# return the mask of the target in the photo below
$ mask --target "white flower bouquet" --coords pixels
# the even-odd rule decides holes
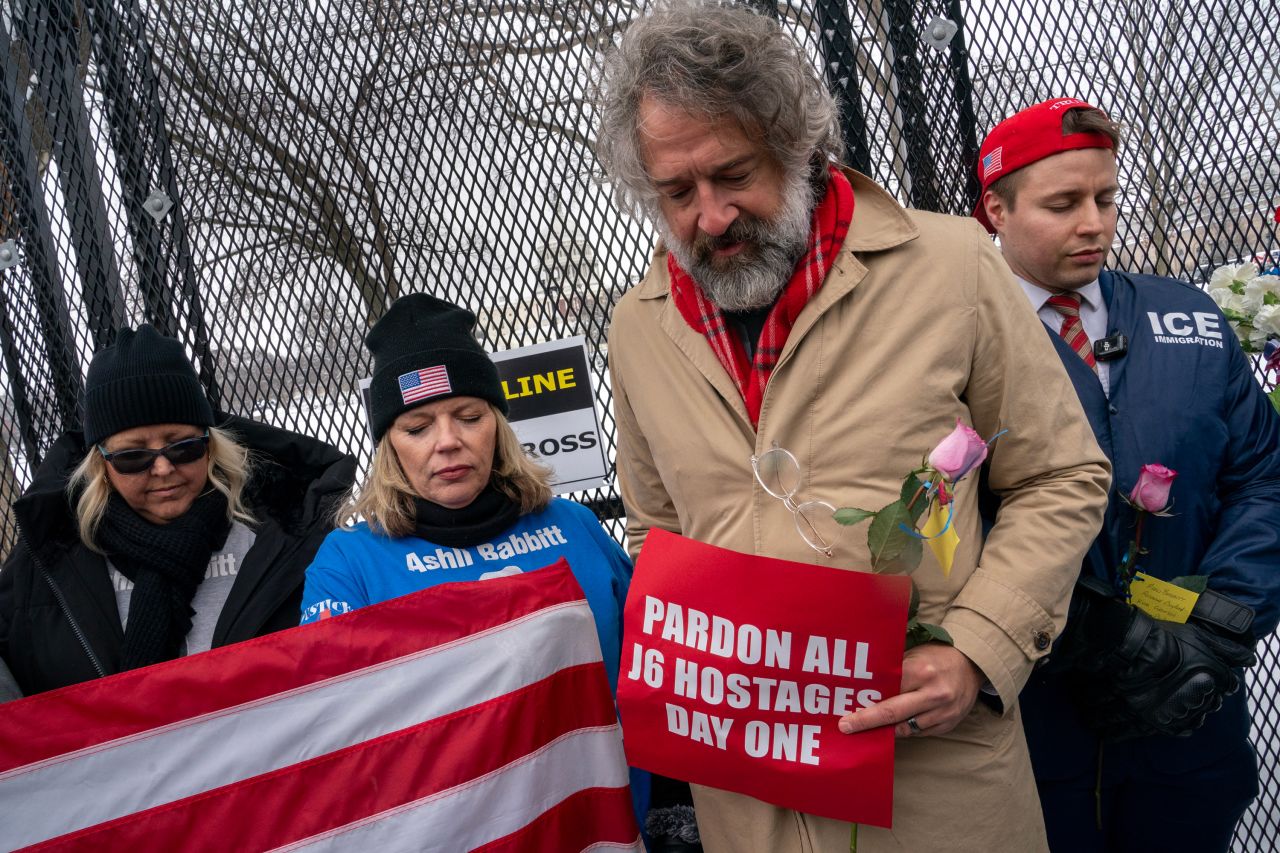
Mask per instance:
[[[1252,354],[1263,354],[1269,338],[1280,338],[1280,275],[1260,273],[1258,265],[1252,262],[1236,265],[1224,265],[1213,271],[1207,291],[1221,309],[1237,335],[1245,352]]]

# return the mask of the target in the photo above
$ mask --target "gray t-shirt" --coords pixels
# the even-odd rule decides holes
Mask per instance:
[[[223,549],[212,554],[204,579],[198,587],[192,602],[194,613],[192,627],[185,640],[184,654],[192,654],[209,650],[217,620],[228,597],[243,560],[256,538],[254,531],[238,521],[233,523]],[[108,561],[108,569],[115,592],[122,625],[127,626],[130,600],[134,584]]]

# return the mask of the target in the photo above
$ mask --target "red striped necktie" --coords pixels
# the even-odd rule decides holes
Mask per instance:
[[[1096,374],[1097,367],[1091,344],[1085,331],[1080,316],[1082,297],[1078,293],[1071,292],[1052,295],[1046,303],[1064,317],[1058,335],[1077,353]]]

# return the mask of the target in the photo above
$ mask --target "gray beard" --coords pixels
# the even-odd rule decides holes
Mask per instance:
[[[787,179],[783,189],[782,205],[776,217],[768,221],[742,213],[720,237],[712,238],[699,234],[692,243],[680,240],[671,233],[661,214],[654,217],[660,236],[681,267],[701,288],[706,296],[722,310],[736,312],[758,309],[772,304],[790,280],[796,264],[808,246],[814,201],[813,192],[804,173]],[[726,258],[715,258],[714,251],[719,245],[730,245],[738,242],[745,243],[741,252]]]

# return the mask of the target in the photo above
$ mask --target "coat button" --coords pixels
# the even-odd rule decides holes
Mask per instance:
[[[1043,651],[1049,648],[1051,644],[1051,637],[1047,632],[1041,631],[1037,631],[1034,635],[1034,645],[1037,650]]]
[[[1109,413],[1114,416],[1118,414],[1118,408],[1112,404],[1108,409]]]

